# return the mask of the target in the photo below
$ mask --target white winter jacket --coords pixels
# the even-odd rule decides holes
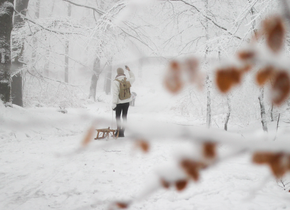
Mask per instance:
[[[114,80],[112,84],[112,108],[115,108],[117,104],[121,104],[131,102],[132,100],[132,94],[130,98],[122,100],[119,99],[120,83],[118,81]],[[127,81],[129,81],[131,85],[134,83],[135,79],[135,77],[132,71],[128,71],[130,78],[127,78]],[[117,77],[115,79],[122,80],[127,76],[122,75]]]

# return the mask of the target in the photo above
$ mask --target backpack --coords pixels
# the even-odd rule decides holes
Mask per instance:
[[[116,82],[117,80],[120,84],[120,88],[119,97],[120,100],[124,100],[130,98],[131,96],[130,88],[131,86],[130,82],[125,79],[127,78],[124,78],[124,79],[120,81],[121,80],[116,79]]]

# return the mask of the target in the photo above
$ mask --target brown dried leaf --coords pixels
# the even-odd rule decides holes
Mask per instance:
[[[174,77],[168,77],[165,79],[165,83],[164,83],[166,88],[167,88],[168,91],[174,94],[178,93],[182,88],[182,86],[183,86],[181,81],[178,77],[172,76]]]
[[[179,63],[175,61],[172,61],[170,65],[169,71],[165,77],[165,79],[164,84],[168,91],[174,94],[178,93],[182,88],[183,87],[183,83],[181,80],[181,71]]]
[[[92,125],[88,131],[87,132],[82,142],[82,146],[86,146],[90,143],[93,138],[94,133],[95,129],[93,125]]]
[[[198,181],[199,179],[199,170],[204,168],[207,166],[203,163],[194,161],[195,160],[185,159],[180,162],[180,164],[181,166],[188,176],[195,181]]]
[[[166,181],[165,179],[161,178],[160,182],[161,180],[161,184],[164,188],[168,189],[170,186],[170,182]]]
[[[286,173],[287,169],[286,165],[284,165],[282,161],[283,155],[282,153],[276,153],[278,154],[273,154],[269,163],[269,165],[271,169],[272,172],[277,179],[280,178]]]
[[[129,206],[129,204],[124,202],[116,202],[115,205],[120,209],[127,209]]]
[[[246,65],[241,68],[241,72],[248,72],[252,69],[252,65],[248,64]]]
[[[256,53],[252,50],[248,50],[246,51],[247,50],[238,52],[238,54],[237,54],[239,59],[243,61],[248,61],[253,59],[254,58]]]
[[[257,152],[255,153],[254,153],[252,157],[252,161],[257,164],[263,164],[268,163],[270,162],[273,155],[273,153],[267,152]]]
[[[148,142],[145,140],[141,139],[137,141],[137,144],[139,148],[141,148],[142,151],[146,153],[149,152],[150,146]]]
[[[212,159],[216,157],[216,143],[211,142],[207,142],[203,144],[203,154],[205,158],[207,158]]]
[[[229,71],[231,76],[231,78],[233,82],[233,84],[239,84],[241,80],[241,75],[242,77],[243,72],[240,71],[233,67],[233,69],[232,67]]]
[[[178,191],[181,191],[185,189],[188,183],[188,180],[184,180],[186,179],[182,180],[179,180],[175,182],[175,186]]]
[[[283,71],[276,74],[273,84],[272,83],[273,98],[272,100],[274,105],[280,105],[287,99],[290,92],[290,79],[288,73],[284,71]]]
[[[216,79],[216,83],[220,91],[224,93],[228,92],[231,88],[233,84],[231,79],[230,76],[230,75],[227,70],[219,70],[218,72],[217,70]]]
[[[170,64],[170,69],[178,71],[180,71],[180,64],[176,61],[172,61]]]
[[[256,76],[256,80],[258,84],[258,85],[263,86],[274,74],[274,68],[272,66],[268,66],[266,67],[263,69],[262,69],[258,72]]]
[[[199,64],[198,60],[194,58],[190,58],[192,59],[187,59],[185,63],[186,65],[186,70],[188,74],[189,80],[189,81],[193,83],[193,82],[197,81],[198,78],[197,77],[198,66]]]
[[[289,156],[285,156],[285,154],[281,153],[262,152],[256,152],[253,156],[253,162],[259,164],[268,164],[273,174],[276,178],[280,178],[285,174],[288,169],[289,171],[289,164],[288,159],[289,161]],[[283,161],[286,160],[285,162]]]
[[[287,163],[286,164],[287,170],[290,170],[290,155],[288,155],[287,158]]]
[[[263,31],[266,37],[266,40],[267,44],[272,51],[276,53],[279,52],[282,48],[284,43],[285,37],[286,32],[284,24],[281,17],[277,16],[273,16],[263,21]]]
[[[238,70],[234,67],[232,67],[225,69],[221,69],[217,70],[216,75],[216,83],[220,91],[224,93],[228,92],[231,88],[232,86],[240,83],[243,72]]]

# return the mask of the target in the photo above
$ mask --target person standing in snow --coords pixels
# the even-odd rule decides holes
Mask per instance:
[[[112,85],[112,107],[116,114],[117,131],[116,135],[120,137],[124,137],[125,126],[127,119],[127,115],[129,107],[130,102],[132,101],[132,97],[130,91],[130,87],[133,83],[135,81],[135,77],[133,73],[128,66],[125,66],[125,69],[128,70],[128,71],[130,78],[127,78],[122,68],[118,68],[116,77]],[[120,87],[123,86],[121,85],[125,86],[126,83],[129,89],[125,94],[126,95],[124,98],[124,89]],[[122,118],[123,122],[121,122],[121,115],[122,113]]]

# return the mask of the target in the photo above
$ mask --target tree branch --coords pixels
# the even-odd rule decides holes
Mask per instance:
[[[33,23],[35,25],[39,26],[40,28],[53,33],[65,35],[68,34],[70,34],[83,35],[79,33],[69,32],[59,31],[50,29],[45,27],[34,21],[30,19],[25,16],[24,16],[19,12],[15,9],[14,8],[15,13],[19,14],[23,19],[23,20]]]
[[[73,2],[69,0],[62,0],[66,2],[67,2],[76,6],[82,7],[93,10],[94,11],[100,15],[104,15],[105,13],[105,12],[97,8],[92,7],[85,5],[78,4]]]
[[[58,83],[67,85],[73,87],[77,87],[77,88],[80,86],[76,85],[70,84],[62,81],[53,79],[45,76],[40,73],[34,68],[41,79],[45,79]],[[30,75],[35,77],[38,78],[38,77],[28,70],[26,70]]]
[[[149,45],[137,37],[132,35],[124,30],[124,29],[118,26],[118,27],[123,33],[132,38],[138,41],[142,44],[149,48],[150,50],[154,51]]]
[[[238,36],[235,35],[229,31],[224,27],[220,25],[213,20],[209,17],[201,12],[197,7],[183,0],[172,0],[174,1],[178,1],[182,2],[187,5],[192,7],[199,13],[213,24],[217,27],[223,30],[224,31],[225,31],[232,36],[240,40],[242,40],[242,38]]]

